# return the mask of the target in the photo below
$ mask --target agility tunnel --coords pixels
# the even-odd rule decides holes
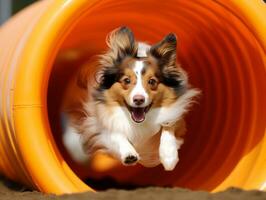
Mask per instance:
[[[248,189],[266,190],[266,137],[265,133],[266,117],[266,4],[260,0],[195,0],[191,1],[175,0],[160,1],[154,0],[88,0],[43,0],[32,5],[16,15],[0,28],[0,111],[1,115],[0,132],[0,172],[11,179],[46,193],[64,194],[93,190],[93,186],[83,182],[84,178],[101,180],[105,176],[111,177],[122,185],[130,183],[139,186],[157,186],[184,187],[194,189],[202,189],[214,192],[233,186]],[[106,49],[105,38],[110,31],[124,24],[132,29],[137,39],[153,43],[158,41],[169,32],[175,32],[179,39],[178,56],[180,62],[189,75],[192,85],[201,89],[202,94],[187,117],[188,131],[184,145],[181,150],[180,161],[175,170],[171,172],[165,172],[161,166],[155,168],[131,167],[123,167],[106,157],[99,155],[87,168],[73,163],[65,153],[60,140],[62,132],[59,109],[63,93],[72,74],[76,72],[80,65]],[[97,69],[92,65],[92,74]]]

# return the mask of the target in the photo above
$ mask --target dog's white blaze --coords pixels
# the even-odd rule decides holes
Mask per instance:
[[[136,75],[137,79],[136,85],[135,86],[131,92],[130,95],[130,102],[131,106],[134,106],[133,97],[136,95],[140,95],[144,96],[145,100],[143,105],[142,105],[143,107],[148,105],[148,95],[143,86],[142,81],[142,71],[144,67],[144,62],[142,61],[136,61],[135,64],[134,69],[133,69]]]

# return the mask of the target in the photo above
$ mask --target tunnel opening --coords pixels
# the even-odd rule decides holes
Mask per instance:
[[[240,18],[228,8],[215,1],[178,1],[156,2],[148,0],[137,5],[134,1],[107,1],[99,2],[91,9],[86,10],[66,34],[63,41],[58,50],[49,79],[47,101],[50,126],[57,145],[66,161],[74,172],[92,188],[99,189],[106,183],[112,183],[101,189],[107,189],[111,185],[124,188],[129,187],[155,186],[182,187],[196,189],[213,190],[226,180],[235,168],[238,162],[254,148],[260,141],[264,134],[264,124],[265,114],[258,111],[263,104],[263,99],[258,97],[260,91],[265,91],[264,76],[264,62],[262,58],[262,48],[259,44],[256,36]],[[180,152],[180,161],[175,170],[171,172],[165,172],[161,166],[153,168],[145,168],[140,166],[132,167],[124,167],[110,159],[99,155],[91,165],[83,167],[73,162],[66,153],[61,143],[62,127],[60,120],[60,107],[65,90],[72,77],[84,63],[89,62],[97,55],[106,50],[105,37],[112,29],[125,25],[130,27],[133,31],[137,40],[152,43],[158,42],[162,37],[170,32],[174,32],[178,37],[178,59],[182,66],[188,73],[191,84],[202,91],[201,97],[186,117],[188,131],[183,145]],[[155,8],[161,8],[159,14]],[[92,74],[97,69],[92,68]]]

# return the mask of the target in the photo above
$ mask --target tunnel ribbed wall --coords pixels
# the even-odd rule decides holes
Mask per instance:
[[[57,130],[56,110],[60,105],[62,94],[62,88],[66,87],[66,81],[82,62],[106,50],[105,40],[106,34],[115,28],[124,25],[129,26],[139,40],[153,43],[158,41],[169,32],[175,32],[179,39],[178,59],[189,75],[192,85],[202,90],[202,95],[187,117],[188,131],[185,143],[181,150],[180,162],[173,172],[164,172],[162,167],[153,168],[110,166],[102,160],[96,160],[86,177],[98,177],[111,174],[117,181],[141,185],[177,186],[214,191],[218,191],[233,186],[265,190],[266,186],[266,140],[265,136],[266,106],[266,75],[265,71],[266,63],[265,57],[266,47],[266,7],[262,1],[234,0],[230,1],[210,0],[203,1],[199,0],[192,1],[174,0],[163,1],[149,0],[143,1],[131,0],[125,1],[101,0],[59,1],[45,0],[32,5],[14,17],[0,28],[0,111],[1,115],[0,132],[0,171],[11,179],[19,181],[47,193],[69,193],[90,190],[78,177],[84,176],[62,156],[62,151],[58,141],[60,134]],[[78,56],[68,62],[59,56],[65,52],[74,52]]]

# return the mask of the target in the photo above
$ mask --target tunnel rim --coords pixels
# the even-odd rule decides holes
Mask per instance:
[[[59,1],[54,3],[51,3],[50,7],[45,13],[45,17],[40,18],[40,22],[44,20],[44,18],[48,19],[50,28],[47,28],[47,30],[60,30],[59,28],[62,26],[65,26],[65,24],[61,24],[63,19],[63,14],[65,18],[67,12],[69,12],[68,15],[69,19],[74,17],[76,13],[75,14],[76,10],[77,10],[85,5],[89,8],[87,0],[83,0],[79,2],[79,5],[74,5],[73,1],[68,1],[64,6],[66,7],[62,8]],[[36,99],[32,102],[23,102],[24,106],[35,104],[35,103],[40,104],[42,108],[40,109],[47,108],[47,105],[43,102],[46,102],[47,87],[48,87],[49,81],[49,76],[39,80],[40,84],[38,85],[42,92],[41,94],[36,94]],[[50,133],[51,132],[50,128],[47,128],[47,122],[49,125],[48,118],[48,114],[46,113],[45,115],[41,115],[38,117],[43,118],[44,124],[44,125]],[[29,49],[32,48],[32,45],[38,43],[36,44],[43,43],[34,38],[37,40],[31,39],[30,38],[30,42],[24,47]],[[32,63],[31,59],[29,55],[25,55],[27,59],[20,64],[22,66],[26,64],[28,66],[34,67],[33,64],[28,63]],[[21,100],[22,99],[24,101],[24,97],[22,98],[20,100],[20,96],[16,96],[14,99],[14,105],[21,105]],[[35,28],[35,32],[32,34],[40,33],[43,31],[42,27],[43,23],[42,25],[38,24]],[[19,82],[16,83],[20,85],[15,87],[15,93],[17,89],[23,91],[23,84],[19,84]],[[18,73],[20,77],[23,76],[28,77],[28,76],[25,71],[24,73],[20,69]],[[58,41],[55,37],[53,38],[48,39],[50,40],[46,40],[46,43],[52,43],[52,41]],[[18,125],[18,123],[22,123],[27,126],[30,126],[25,122],[20,122],[16,121],[16,123],[17,127],[21,127],[24,125]],[[21,148],[20,148],[23,152],[23,146],[28,145],[28,143],[24,144],[22,140],[21,143]],[[45,58],[48,53],[44,51],[42,57]],[[59,12],[53,13],[55,9],[61,10]],[[21,78],[17,79],[22,82],[26,79]],[[46,190],[47,189],[43,189],[41,186],[37,186],[42,190]],[[43,35],[47,34],[48,36],[49,32],[45,32],[47,33],[42,33]],[[73,187],[75,191],[76,191],[76,185],[73,186]],[[61,26],[59,26],[58,25],[58,21],[60,21]],[[261,28],[260,30],[256,30],[259,32],[263,32]],[[71,178],[77,179],[75,178],[80,179],[74,175],[75,176]],[[70,174],[66,176],[73,176],[73,175]],[[43,69],[42,71],[46,71],[47,69]],[[55,47],[51,45],[51,47],[49,48]],[[42,77],[42,74],[38,76]],[[42,89],[44,86],[46,89]],[[22,136],[18,137],[22,139]],[[96,2],[98,1],[94,1],[92,2]],[[47,67],[43,66],[43,68]],[[23,133],[19,133],[17,134],[21,134]],[[62,158],[58,159],[61,160]],[[25,88],[28,89],[28,87]],[[66,191],[63,192],[66,193]],[[22,68],[24,67],[19,67]],[[29,73],[31,72],[26,72]],[[45,81],[43,80],[46,79]],[[42,82],[44,81],[45,83]]]

